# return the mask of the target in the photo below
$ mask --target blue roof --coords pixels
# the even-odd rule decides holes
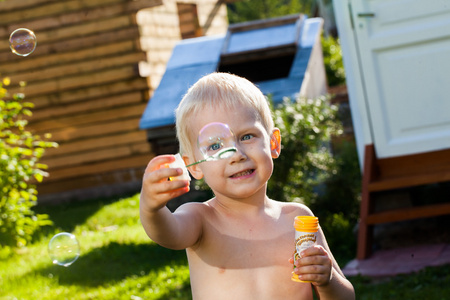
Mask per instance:
[[[231,34],[230,35],[227,46],[224,52],[229,54],[234,53],[255,50],[284,45],[295,44],[298,38],[298,27],[296,23],[287,24],[271,27],[238,32]]]
[[[149,102],[140,121],[140,128],[144,129],[161,127],[171,125],[175,123],[174,111],[190,86],[191,86],[202,77],[216,70],[220,57],[220,51],[222,48],[224,37],[202,37],[182,41],[175,46],[172,56],[167,66],[166,71],[162,78],[160,83]]]
[[[180,41],[175,47],[167,66],[166,71],[158,87],[155,91],[144,112],[140,122],[140,129],[158,128],[175,124],[174,111],[189,87],[205,75],[216,71],[220,63],[221,54],[233,54],[238,55],[242,52],[248,52],[286,45],[297,45],[297,49],[288,77],[259,82],[254,82],[266,96],[271,94],[274,102],[281,102],[284,97],[294,97],[299,93],[311,54],[312,48],[320,35],[322,20],[317,18],[309,19],[298,18],[297,22],[261,28],[254,28],[244,31],[228,32],[227,36],[203,37]]]

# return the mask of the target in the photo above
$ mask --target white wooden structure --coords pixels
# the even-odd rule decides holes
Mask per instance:
[[[450,180],[450,77],[448,73],[450,69],[450,2],[438,0],[333,0],[335,15],[342,48],[355,135],[359,154],[360,163],[363,168],[363,189],[358,247],[358,258],[366,258],[369,254],[371,227],[375,224],[446,214],[450,214],[450,202],[427,207],[415,207],[392,212],[374,213],[371,195],[377,192]]]
[[[356,137],[361,163],[365,145],[374,143],[378,158],[388,157],[432,151],[450,148],[450,78],[448,74],[450,67],[450,2],[437,0],[424,1],[420,0],[384,0],[379,1],[359,0],[334,0],[334,7],[343,53]]]

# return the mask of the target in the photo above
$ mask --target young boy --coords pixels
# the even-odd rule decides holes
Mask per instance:
[[[144,175],[140,201],[141,222],[149,237],[158,244],[171,249],[186,249],[189,264],[193,299],[199,300],[222,299],[244,300],[253,299],[313,299],[311,284],[322,299],[354,299],[354,291],[351,284],[344,276],[332,255],[320,228],[317,245],[303,251],[300,258],[294,262],[293,253],[295,248],[293,222],[296,215],[313,215],[310,209],[301,204],[280,202],[269,199],[266,194],[267,184],[273,170],[273,160],[279,156],[281,149],[279,129],[275,128],[267,101],[259,89],[246,79],[223,73],[213,73],[202,78],[188,90],[176,111],[176,127],[182,156],[187,165],[203,158],[197,146],[197,135],[202,127],[212,122],[227,123],[235,135],[237,150],[231,157],[216,161],[209,161],[189,167],[189,171],[194,178],[205,180],[216,196],[205,203],[189,203],[181,206],[173,214],[165,207],[168,201],[189,191],[189,180],[167,180],[182,174],[182,168],[169,168],[165,166],[175,160],[173,155],[158,156],[151,160]],[[299,279],[313,283],[299,283],[291,280],[293,268]]]

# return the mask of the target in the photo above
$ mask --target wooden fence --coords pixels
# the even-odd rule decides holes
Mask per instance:
[[[40,203],[110,196],[126,192],[139,190],[143,170],[153,155],[151,147],[146,138],[146,132],[138,128],[140,118],[153,91],[158,85],[175,42],[181,38],[176,2],[159,0],[8,0],[0,3],[0,75],[11,78],[10,93],[24,92],[27,99],[36,105],[28,128],[37,134],[52,133],[52,140],[59,143],[59,148],[47,150],[42,162],[48,165],[50,176],[38,185]],[[37,38],[37,49],[27,57],[16,56],[10,51],[8,39],[11,31],[23,27],[33,30]],[[201,5],[214,8],[217,1],[196,1]],[[139,64],[147,67],[143,78],[139,71]],[[28,82],[24,88],[19,86],[20,81]],[[221,19],[227,18],[222,6]],[[222,32],[226,31],[226,21],[223,27]]]

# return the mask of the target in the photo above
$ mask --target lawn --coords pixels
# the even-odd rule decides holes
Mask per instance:
[[[184,251],[173,251],[162,248],[149,240],[140,224],[138,213],[139,200],[138,195],[117,201],[94,201],[66,206],[56,206],[41,208],[40,212],[48,213],[53,221],[55,226],[33,244],[19,251],[7,259],[1,259],[0,264],[0,299],[141,299],[190,299],[189,271]],[[77,237],[81,250],[81,256],[69,267],[53,265],[47,251],[47,245],[54,234],[62,231],[71,232]]]
[[[190,293],[189,272],[184,251],[174,251],[165,249],[150,241],[140,225],[138,213],[139,195],[117,200],[98,200],[68,205],[50,206],[38,208],[39,212],[48,213],[55,225],[48,229],[32,244],[9,255],[4,250],[0,254],[0,299],[148,299],[191,299]],[[357,299],[450,299],[450,265],[425,270],[417,274],[401,276],[388,280],[373,282],[366,278],[351,278],[357,292]],[[81,256],[69,267],[53,265],[47,251],[47,246],[52,236],[60,232],[72,232],[78,239],[81,249]]]

